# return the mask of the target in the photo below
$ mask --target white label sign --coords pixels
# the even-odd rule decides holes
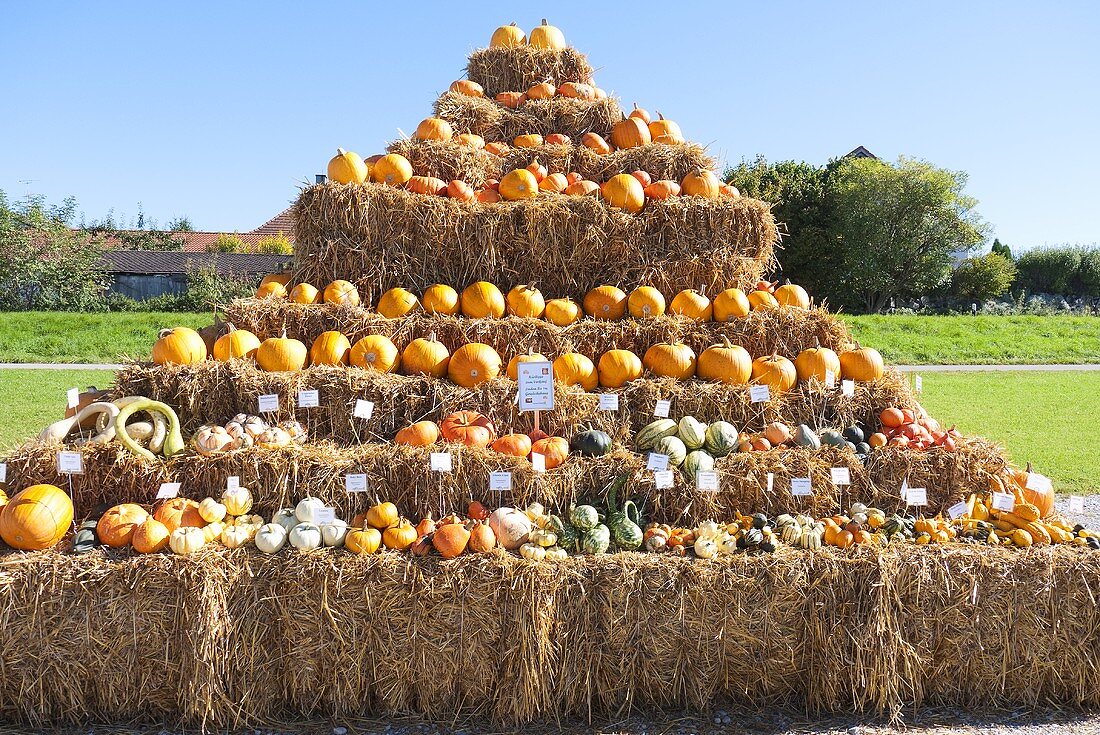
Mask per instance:
[[[666,418],[669,416],[671,407],[671,400],[667,399],[657,400],[654,409],[653,416],[660,418]]]
[[[619,411],[619,395],[615,393],[605,393],[599,395],[599,410],[604,411]]]
[[[909,488],[905,498],[906,504],[912,506],[927,506],[927,495],[926,488]]]
[[[654,471],[663,471],[668,469],[669,457],[668,455],[650,452],[647,459],[647,470]]]
[[[67,395],[67,407],[71,409],[76,408],[79,404],[79,396],[80,392],[79,389],[74,387],[67,390],[66,397]]]
[[[696,474],[696,482],[697,490],[704,492],[716,492],[719,488],[718,475],[716,471],[699,470]]]
[[[533,411],[554,410],[554,388],[552,363],[545,361],[540,362],[522,362],[517,365],[519,411]]]
[[[6,483],[7,479],[7,467],[6,463],[0,463],[0,483]]]
[[[345,476],[345,488],[348,493],[367,492],[367,477],[365,473],[359,473],[357,474],[349,474]]]
[[[752,385],[749,391],[751,403],[762,403],[770,400],[770,387],[767,385]]]
[[[766,484],[768,494],[772,493],[774,485],[774,473],[770,472],[767,475],[767,480]]]
[[[430,456],[430,469],[435,472],[449,473],[452,472],[452,454],[449,452],[432,452]]]
[[[311,390],[302,390],[298,392],[298,404],[299,408],[315,408],[319,406],[319,391],[315,389]]]
[[[277,412],[279,409],[279,397],[275,394],[265,394],[258,397],[258,409],[259,413],[266,413]]]
[[[831,467],[831,477],[833,485],[851,485],[850,474],[850,468],[846,467]]]
[[[826,370],[824,376],[825,380],[824,381],[826,386],[830,388],[834,387],[836,381],[836,377],[835,373],[831,370]]]
[[[532,452],[530,457],[533,471],[541,473],[546,472],[545,455],[536,452]]]
[[[363,399],[357,399],[355,405],[353,415],[356,418],[368,420],[372,417],[374,408],[374,403]]]
[[[83,474],[84,471],[81,452],[73,451],[59,451],[57,454],[57,469],[60,474]]]
[[[658,489],[666,489],[674,487],[674,480],[673,471],[669,470],[662,471],[654,472],[654,477],[655,487]]]
[[[1050,479],[1038,473],[1028,473],[1026,484],[1026,488],[1032,490],[1039,492],[1048,493],[1052,491],[1052,483]]]
[[[843,380],[841,384],[842,391],[842,395],[848,397],[853,397],[855,394],[855,382],[852,380]]]
[[[993,492],[992,497],[992,508],[999,511],[1012,512],[1015,507],[1015,498],[1013,494],[1000,492]]]
[[[323,507],[315,510],[314,515],[315,521],[318,525],[328,523],[332,523],[336,518],[336,514],[335,509],[328,507]]]
[[[907,477],[905,477],[902,484],[899,492],[900,498],[905,502],[909,488],[908,486]]]
[[[489,490],[499,492],[510,492],[512,489],[512,473],[505,471],[495,471],[490,473],[489,480]]]
[[[801,497],[812,496],[812,489],[811,478],[808,477],[804,478],[791,478],[791,492],[792,496]]]
[[[162,483],[159,487],[156,497],[158,499],[170,499],[178,497],[181,485],[178,481],[173,483]]]
[[[1069,498],[1069,512],[1074,513],[1084,513],[1084,500],[1083,496],[1070,495]]]
[[[240,481],[239,476],[232,475],[227,477],[226,488],[228,490],[235,490],[239,489],[240,485]]]
[[[961,501],[951,506],[947,511],[949,518],[953,520],[959,518],[968,513],[968,507],[966,502]]]
[[[914,382],[915,392],[921,393],[923,388],[923,383],[922,376],[918,374],[919,375],[915,375]]]

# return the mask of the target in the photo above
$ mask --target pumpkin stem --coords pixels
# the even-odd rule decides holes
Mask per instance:
[[[656,111],[657,116],[659,120],[663,120],[665,119],[660,111]]]
[[[162,339],[167,337],[171,335],[175,331],[171,328],[166,328],[158,331],[158,339]]]
[[[339,147],[337,149],[337,155],[340,156],[344,156],[346,152],[345,150]]]
[[[281,334],[281,339],[287,339],[287,332],[285,327],[284,327]]]
[[[231,333],[235,331],[237,331],[236,330],[235,326],[231,323],[230,322],[227,326],[228,328],[228,332]]]
[[[514,20],[510,25],[510,26],[515,27],[517,26],[517,24]]]
[[[541,24],[541,25],[545,26],[548,25],[547,19],[543,18]]]

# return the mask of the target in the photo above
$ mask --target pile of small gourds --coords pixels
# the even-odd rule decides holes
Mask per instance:
[[[197,452],[205,456],[212,456],[239,449],[246,449],[254,446],[267,449],[276,449],[295,444],[303,444],[307,440],[308,434],[304,426],[296,420],[291,419],[272,424],[259,416],[240,413],[223,426],[215,425],[206,425],[199,428],[191,438],[190,445]]]

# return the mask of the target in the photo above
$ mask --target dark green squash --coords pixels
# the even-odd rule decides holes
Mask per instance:
[[[611,436],[602,430],[587,428],[576,433],[572,438],[570,444],[572,451],[581,455],[594,457],[603,456],[610,452],[613,444]]]
[[[792,440],[796,446],[812,449],[820,449],[821,445],[821,441],[817,435],[811,428],[804,424],[800,424],[796,429],[793,435]]]
[[[819,436],[822,445],[831,446],[843,447],[846,443],[844,436],[838,431],[832,429],[828,429],[821,432]]]
[[[858,426],[853,425],[844,429],[843,435],[846,440],[854,444],[858,444],[864,441],[866,437],[864,431]]]

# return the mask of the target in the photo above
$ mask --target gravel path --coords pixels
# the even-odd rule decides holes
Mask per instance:
[[[1058,513],[1064,516],[1073,523],[1080,523],[1091,529],[1100,529],[1100,494],[1083,495],[1084,507],[1084,512],[1069,512],[1069,496],[1059,496],[1056,501],[1055,508]]]

